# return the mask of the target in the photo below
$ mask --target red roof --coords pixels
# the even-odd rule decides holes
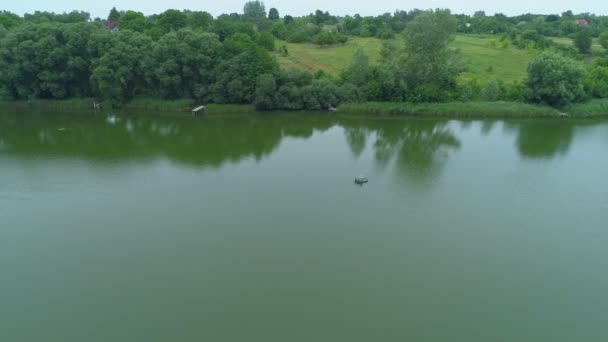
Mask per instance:
[[[583,19],[577,19],[576,22],[578,25],[589,25],[589,22],[587,20]]]
[[[116,21],[109,21],[111,22],[106,22],[104,25],[105,27],[109,29],[113,29],[118,27],[118,22]]]

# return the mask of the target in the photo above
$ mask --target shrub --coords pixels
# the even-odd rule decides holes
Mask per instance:
[[[478,83],[477,79],[474,79],[467,82],[462,86],[459,99],[464,102],[467,102],[476,100],[480,98],[481,90],[481,88]]]
[[[608,98],[608,59],[600,58],[595,60],[589,68],[584,81],[585,90],[591,95],[598,98]]]
[[[274,51],[275,49],[275,39],[273,35],[271,33],[267,32],[262,32],[257,38],[257,43],[264,48],[269,51]]]
[[[574,45],[576,46],[580,53],[587,53],[591,52],[592,40],[592,33],[590,29],[586,28],[582,28],[577,32],[575,33],[574,38]]]
[[[486,84],[482,93],[482,100],[485,101],[494,102],[500,100],[502,97],[502,91],[499,84],[496,79],[490,79]]]
[[[581,101],[585,94],[582,82],[584,71],[583,67],[573,60],[551,52],[544,52],[530,62],[528,69],[528,77],[526,81],[527,97],[530,102],[544,103],[553,106],[564,106],[574,102]]]
[[[599,37],[599,42],[601,46],[605,49],[608,49],[608,31],[601,33]]]

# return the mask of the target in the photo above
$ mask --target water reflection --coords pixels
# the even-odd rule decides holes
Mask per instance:
[[[45,156],[58,157],[76,157],[99,161],[142,160],[164,157],[183,164],[218,167],[227,162],[237,162],[245,158],[252,158],[259,160],[270,154],[277,148],[284,137],[310,137],[315,130],[324,131],[335,124],[330,120],[308,120],[304,117],[288,116],[246,116],[230,119],[207,118],[203,120],[198,120],[187,117],[175,117],[155,118],[132,116],[123,117],[109,116],[88,117],[70,116],[58,116],[54,113],[52,117],[0,115],[0,136],[6,143],[4,154],[15,154],[25,157]]]
[[[505,129],[517,132],[516,145],[519,152],[522,157],[528,159],[551,159],[560,156],[566,155],[573,141],[576,125],[570,121],[563,121],[546,120],[542,121],[526,121],[514,123],[510,122],[505,123]]]
[[[413,180],[417,183],[432,180],[438,176],[447,158],[450,151],[456,150],[460,147],[460,143],[446,121],[430,120],[387,120],[367,121],[363,124],[359,122],[343,121],[346,139],[354,155],[360,155],[365,146],[367,138],[373,136],[373,148],[376,165],[384,169],[393,162],[398,176],[404,180]]]
[[[5,155],[17,155],[25,158],[42,156],[53,157],[73,157],[103,162],[114,161],[152,160],[163,158],[182,164],[200,167],[219,167],[226,163],[251,158],[258,161],[274,152],[285,137],[309,139],[316,132],[323,132],[337,125],[343,129],[345,142],[356,160],[368,151],[376,168],[393,172],[399,179],[422,184],[430,182],[439,176],[450,154],[460,149],[461,140],[472,134],[485,138],[496,137],[494,129],[501,121],[485,120],[478,124],[471,121],[461,121],[398,119],[367,119],[339,118],[323,115],[284,114],[272,115],[250,115],[198,119],[182,116],[101,115],[93,116],[88,113],[67,115],[47,114],[0,114],[0,154]],[[604,134],[606,126],[593,122],[555,121],[545,120],[539,121],[506,121],[503,126],[506,131],[514,133],[516,149],[524,159],[548,159],[567,154],[577,133],[583,129],[590,134],[592,129],[602,126],[600,134]]]

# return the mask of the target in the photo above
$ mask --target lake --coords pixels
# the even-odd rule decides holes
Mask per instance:
[[[195,118],[175,115],[20,113],[0,113],[0,341],[557,341],[606,341],[608,330],[608,121],[471,121],[416,119],[372,119],[306,114],[230,115]],[[358,187],[353,178],[364,173],[370,182]]]

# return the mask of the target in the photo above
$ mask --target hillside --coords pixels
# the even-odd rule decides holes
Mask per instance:
[[[512,47],[503,48],[500,42],[494,37],[475,36],[469,35],[457,35],[453,45],[461,50],[468,64],[468,71],[462,75],[463,79],[477,78],[478,80],[483,81],[493,78],[509,83],[524,80],[526,73],[526,66],[533,56],[534,52],[519,49]],[[289,56],[285,57],[275,54],[281,66],[287,68],[298,68],[314,72],[318,70],[322,70],[331,74],[337,75],[348,66],[355,51],[360,47],[366,49],[373,64],[379,62],[382,44],[381,40],[374,38],[351,38],[347,44],[330,47],[321,47],[311,44],[296,44],[281,42],[277,45],[286,45],[289,51]]]

